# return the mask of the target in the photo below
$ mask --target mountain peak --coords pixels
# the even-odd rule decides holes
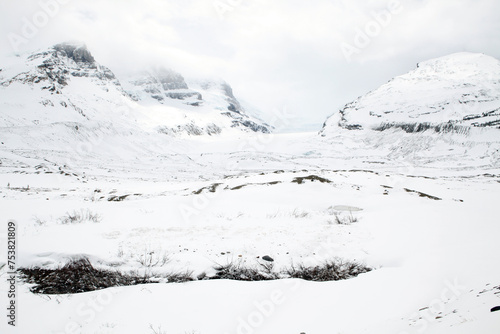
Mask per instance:
[[[499,61],[495,58],[482,53],[464,52],[458,52],[447,55],[427,60],[420,63],[417,67],[439,63],[451,65],[455,65],[459,64],[464,65],[468,65],[482,63],[494,63]]]
[[[87,48],[85,44],[70,42],[67,42],[54,45],[53,49],[67,57],[73,60],[77,63],[95,63],[95,59]]]
[[[484,77],[488,78],[500,75],[500,61],[490,56],[480,53],[460,52],[422,62],[417,65],[417,69],[409,73],[423,76],[431,74],[438,76],[442,79],[453,80],[471,80],[471,77],[478,77],[481,81]]]

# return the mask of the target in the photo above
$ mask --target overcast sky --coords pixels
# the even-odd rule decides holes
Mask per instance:
[[[274,110],[284,110],[296,116],[287,129],[319,129],[326,118],[347,103],[386,82],[395,76],[412,70],[417,62],[460,51],[481,52],[500,59],[500,0],[240,0],[12,0],[0,0],[0,47],[3,54],[43,48],[65,40],[76,40],[85,42],[97,60],[102,64],[109,67],[119,75],[150,64],[165,65],[187,76],[215,76],[223,78],[232,85],[236,96],[259,109],[264,119],[272,120]],[[30,30],[27,26],[34,23],[38,25],[37,31]]]

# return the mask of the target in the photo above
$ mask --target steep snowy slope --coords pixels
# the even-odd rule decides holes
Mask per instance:
[[[454,130],[458,132],[464,132],[470,127],[500,127],[500,60],[482,54],[468,53],[457,53],[451,55],[423,62],[417,65],[416,69],[406,74],[396,77],[386,84],[348,104],[325,123],[322,134],[327,135],[342,129],[355,130],[366,129],[385,130],[392,127],[401,128],[408,132],[420,132],[430,128],[438,132]]]
[[[77,130],[90,124],[106,126],[111,126],[119,132],[144,131],[151,133],[167,134],[210,135],[226,132],[269,132],[270,128],[262,122],[247,115],[232,94],[230,86],[225,83],[204,84],[200,92],[189,89],[183,77],[173,71],[161,69],[154,72],[148,72],[125,81],[125,90],[120,81],[110,69],[99,64],[84,45],[72,43],[62,43],[46,50],[9,59],[0,65],[0,127],[45,126],[62,123],[71,124]]]
[[[176,111],[170,110],[168,119],[163,121],[160,132],[169,134],[186,133],[193,135],[207,134],[211,135],[221,133],[224,128],[238,129],[243,131],[268,133],[272,130],[270,126],[255,118],[248,115],[233,94],[231,86],[222,80],[212,79],[186,81],[182,75],[171,70],[163,68],[156,68],[129,76],[121,82],[129,95],[142,107],[156,107],[157,111],[159,106],[174,107]]]
[[[337,152],[340,156],[348,152],[350,156],[380,157],[375,160],[386,164],[396,162],[411,166],[430,166],[451,168],[468,166],[472,168],[497,168],[500,164],[500,81],[500,61],[482,54],[466,53],[458,53],[417,64],[417,69],[393,79],[388,83],[348,104],[326,121],[320,134],[327,147],[327,152]]]

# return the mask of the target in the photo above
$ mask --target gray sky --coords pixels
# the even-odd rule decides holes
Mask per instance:
[[[459,51],[481,52],[500,59],[500,0],[260,0],[2,0],[0,4],[0,49],[3,54],[43,48],[62,41],[76,40],[85,42],[98,61],[109,67],[119,75],[150,64],[160,64],[171,68],[186,76],[215,76],[223,78],[232,85],[236,96],[259,109],[264,119],[271,120],[276,109],[295,115],[287,130],[306,129],[319,130],[323,121],[345,104],[386,82],[395,76],[413,69],[417,62]],[[28,27],[35,23],[35,30]]]

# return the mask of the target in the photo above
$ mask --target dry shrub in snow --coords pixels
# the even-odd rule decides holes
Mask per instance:
[[[35,293],[54,294],[62,294],[86,292],[98,290],[110,287],[138,284],[137,278],[126,275],[116,271],[103,270],[94,268],[87,258],[82,258],[78,259],[74,259],[62,267],[55,269],[47,269],[35,267],[33,268],[23,268],[19,269],[22,279],[29,283],[36,284],[30,290]]]
[[[291,278],[297,278],[312,281],[333,281],[349,279],[372,270],[373,269],[354,261],[347,261],[340,259],[335,259],[326,262],[322,265],[308,267],[302,264],[297,266],[292,265],[285,273]]]
[[[87,222],[96,223],[100,223],[101,221],[101,216],[98,214],[93,212],[89,209],[83,209],[79,211],[74,210],[72,213],[67,213],[62,217],[60,218],[60,222],[63,224],[79,224]]]
[[[55,269],[46,269],[37,267],[19,269],[21,279],[33,285],[30,290],[35,293],[48,294],[71,294],[98,290],[111,287],[163,282],[174,283],[181,283],[195,280],[190,271],[166,274],[156,277],[147,272],[143,275],[136,273],[123,273],[116,271],[96,269],[86,257],[72,260],[62,267]],[[216,272],[214,276],[200,275],[198,280],[213,280],[222,279],[244,281],[260,281],[295,278],[311,281],[333,281],[349,279],[372,270],[371,268],[357,262],[334,259],[317,266],[297,265],[280,272],[274,271],[273,263],[259,263],[261,267],[247,266],[240,261],[214,266]]]

